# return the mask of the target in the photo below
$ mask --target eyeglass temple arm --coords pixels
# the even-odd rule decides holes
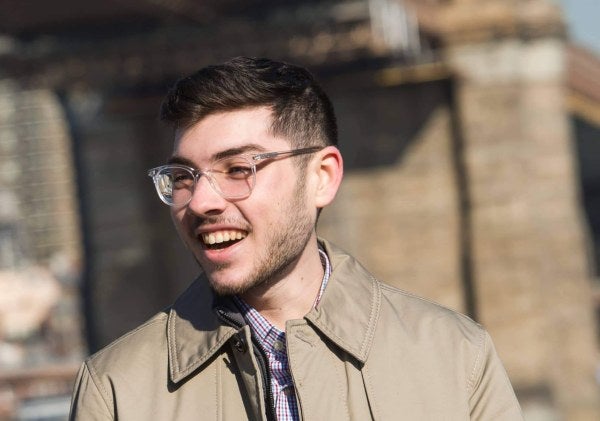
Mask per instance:
[[[285,155],[295,156],[296,155],[306,154],[316,152],[322,149],[324,147],[318,146],[313,147],[303,148],[288,151],[276,152],[269,152],[256,155],[252,156],[253,160],[257,161],[261,160],[274,158]]]

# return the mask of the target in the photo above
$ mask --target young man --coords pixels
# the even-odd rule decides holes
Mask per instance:
[[[171,307],[87,360],[79,371],[70,419],[89,420],[351,420],[520,420],[521,413],[508,379],[486,332],[470,319],[379,282],[354,259],[316,235],[315,228],[319,211],[334,199],[344,171],[338,148],[335,117],[329,99],[305,69],[264,59],[236,58],[222,65],[208,67],[176,83],[163,103],[161,117],[175,128],[174,150],[168,164],[149,171],[161,200],[169,205],[176,229],[204,272]]]

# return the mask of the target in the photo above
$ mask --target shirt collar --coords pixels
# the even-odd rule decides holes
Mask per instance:
[[[320,289],[318,294],[313,305],[313,309],[317,307],[325,290],[331,274],[331,267],[329,259],[325,251],[319,243],[319,253],[322,265],[324,270],[324,274]]]

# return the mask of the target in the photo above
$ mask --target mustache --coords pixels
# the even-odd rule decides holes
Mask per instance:
[[[249,232],[251,228],[249,223],[245,219],[239,218],[220,216],[194,216],[192,221],[191,226],[194,230],[205,227],[215,225],[230,225],[244,230]]]

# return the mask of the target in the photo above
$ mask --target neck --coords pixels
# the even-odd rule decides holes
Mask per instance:
[[[241,298],[258,311],[273,325],[281,330],[285,330],[286,321],[301,318],[310,311],[319,292],[324,274],[316,240],[316,236],[313,236],[301,254],[293,265],[293,269],[274,282],[270,282],[265,286],[259,286],[241,295]]]

